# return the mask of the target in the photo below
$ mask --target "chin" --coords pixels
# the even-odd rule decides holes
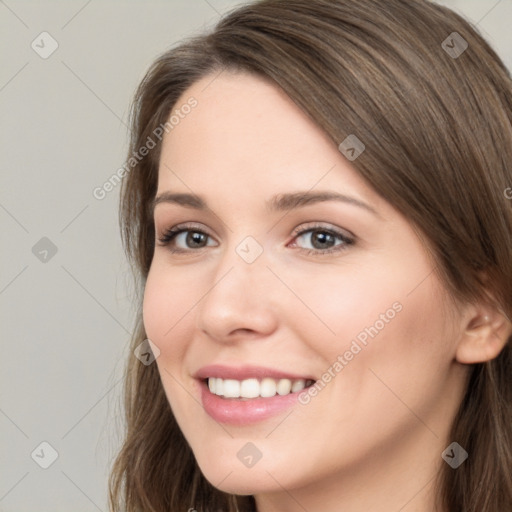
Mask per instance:
[[[265,472],[258,474],[253,473],[249,470],[236,472],[230,474],[226,473],[222,474],[216,470],[209,472],[203,472],[203,474],[210,484],[217,488],[217,489],[226,493],[240,495],[249,495],[269,493],[282,490],[275,480],[269,474]]]
[[[226,460],[222,461],[222,453],[217,453],[212,456],[200,457],[195,456],[202,473],[208,482],[217,489],[226,493],[240,495],[249,495],[282,491],[282,485],[286,488],[292,485],[290,478],[289,471],[283,472],[280,468],[273,466],[269,467],[263,460],[258,461],[253,467],[246,467],[236,459],[235,463]]]

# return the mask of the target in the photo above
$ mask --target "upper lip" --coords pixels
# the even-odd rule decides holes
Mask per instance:
[[[277,380],[282,379],[299,380],[297,379],[313,380],[317,380],[313,377],[308,375],[300,375],[280,370],[265,367],[248,365],[232,366],[217,364],[212,364],[200,368],[194,375],[194,377],[201,380],[211,377],[226,379],[243,380],[253,378],[262,379],[266,377],[273,378]]]

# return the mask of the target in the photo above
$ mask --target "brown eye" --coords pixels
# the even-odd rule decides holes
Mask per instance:
[[[170,247],[171,252],[183,252],[192,251],[195,249],[200,249],[217,244],[208,242],[212,239],[210,235],[198,229],[187,228],[183,227],[174,227],[162,233],[164,234],[158,239],[161,245]]]
[[[314,227],[300,231],[296,235],[294,245],[298,245],[300,249],[307,251],[310,254],[325,254],[345,250],[350,245],[354,244],[354,239],[334,230],[320,226],[318,227]]]
[[[207,234],[200,232],[188,231],[185,238],[185,245],[190,248],[203,247],[208,238]]]
[[[330,233],[323,231],[316,231],[311,233],[311,238],[310,236],[311,244],[317,249],[326,249],[331,247],[336,244],[336,237]]]

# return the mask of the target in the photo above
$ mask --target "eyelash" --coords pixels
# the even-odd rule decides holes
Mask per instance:
[[[351,238],[336,230],[319,225],[312,225],[305,229],[297,230],[293,231],[294,240],[306,233],[313,232],[319,232],[326,233],[344,242],[327,249],[310,249],[298,248],[300,251],[309,255],[321,256],[343,251],[355,243],[355,239]],[[162,236],[158,238],[161,246],[169,246],[170,253],[186,253],[197,252],[207,247],[202,247],[198,249],[182,249],[170,248],[171,242],[181,233],[186,232],[201,233],[211,238],[211,236],[203,230],[196,226],[192,225],[177,225],[163,232]]]

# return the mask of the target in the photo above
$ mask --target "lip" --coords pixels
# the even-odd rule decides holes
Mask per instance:
[[[286,378],[291,380],[302,379],[317,381],[314,377],[299,375],[268,368],[255,366],[246,366],[232,367],[221,365],[209,365],[200,369],[194,376],[199,382],[202,403],[205,411],[209,416],[219,423],[240,426],[245,426],[260,422],[280,413],[296,404],[299,396],[304,390],[283,395],[276,394],[274,397],[245,399],[221,397],[210,392],[206,380],[209,377],[240,380],[255,378],[261,379],[267,377],[278,379]]]
[[[194,375],[195,378],[203,380],[209,377],[228,379],[242,380],[252,378],[262,379],[266,377],[277,379],[288,379],[292,380],[303,379],[317,381],[316,377],[309,375],[303,375],[293,374],[288,372],[275,369],[258,366],[247,365],[237,366],[238,367],[217,364],[201,367]]]

